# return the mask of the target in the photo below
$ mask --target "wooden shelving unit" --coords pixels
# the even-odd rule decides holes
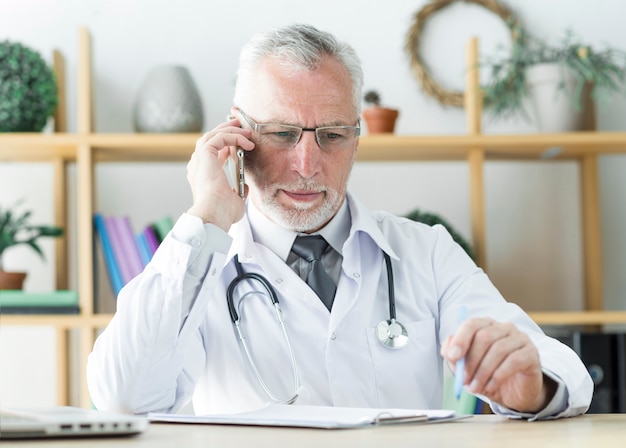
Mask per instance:
[[[92,129],[92,87],[90,37],[86,29],[81,29],[79,34],[78,121],[76,133],[67,133],[64,116],[57,116],[57,132],[53,134],[0,134],[0,162],[44,161],[53,164],[55,176],[56,224],[65,227],[67,220],[67,191],[66,166],[69,162],[77,164],[77,273],[81,312],[78,316],[2,316],[1,325],[32,325],[51,326],[57,329],[58,343],[58,404],[69,404],[68,366],[74,358],[81,369],[79,406],[90,407],[84,372],[87,357],[94,343],[96,330],[105,327],[112,316],[94,314],[94,270],[93,259],[94,165],[109,161],[187,161],[200,134],[97,134]],[[358,161],[404,161],[451,160],[468,162],[470,177],[470,202],[473,243],[479,264],[487,270],[483,168],[486,160],[538,160],[549,156],[553,159],[578,161],[581,168],[581,193],[585,270],[585,310],[577,312],[539,312],[530,314],[539,325],[598,325],[626,323],[626,311],[603,311],[602,288],[601,243],[597,170],[597,159],[600,154],[626,153],[626,132],[586,132],[558,134],[516,135],[481,135],[482,106],[476,70],[468,70],[466,91],[467,135],[449,136],[408,136],[386,135],[363,136],[360,141]],[[57,242],[57,288],[66,288],[68,281],[67,241],[63,238]],[[79,331],[78,353],[67,353],[68,333],[72,329]],[[474,67],[477,59],[477,43],[474,39],[468,47],[468,67]],[[63,58],[55,52],[55,68],[63,85]],[[65,111],[63,91],[60,110]]]

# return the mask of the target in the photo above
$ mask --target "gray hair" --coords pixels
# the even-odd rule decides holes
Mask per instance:
[[[354,106],[359,116],[361,112],[361,100],[363,84],[363,73],[360,60],[352,47],[346,43],[338,41],[332,34],[319,30],[312,26],[301,24],[296,24],[286,27],[273,29],[256,35],[243,47],[240,56],[235,93],[235,104],[238,104],[241,93],[240,81],[245,79],[256,70],[259,63],[266,57],[271,56],[283,58],[287,62],[298,68],[310,71],[318,67],[323,56],[327,55],[336,59],[345,67],[352,81]]]

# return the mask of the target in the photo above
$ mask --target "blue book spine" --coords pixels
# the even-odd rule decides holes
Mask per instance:
[[[104,257],[107,267],[112,287],[116,297],[124,285],[119,268],[116,262],[111,243],[108,235],[106,229],[103,216],[97,212],[94,216],[94,221],[98,235],[99,235],[104,255]]]
[[[152,255],[146,238],[143,233],[138,233],[135,237],[142,263],[144,267],[148,264],[151,259]]]

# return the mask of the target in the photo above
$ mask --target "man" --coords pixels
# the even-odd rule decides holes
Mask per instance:
[[[88,362],[88,381],[96,407],[138,413],[153,411],[175,412],[193,397],[195,413],[235,412],[259,408],[270,400],[285,403],[364,407],[440,408],[444,359],[452,369],[460,358],[465,358],[465,388],[489,401],[496,413],[533,419],[575,415],[585,412],[591,400],[592,382],[583,364],[571,350],[545,335],[518,306],[506,303],[484,274],[440,226],[431,227],[381,212],[372,213],[345,189],[357,153],[362,76],[361,66],[353,49],[314,27],[298,25],[257,35],[242,51],[231,119],[200,137],[188,166],[188,179],[193,195],[193,204],[180,218],[143,273],[121,290],[116,316],[97,341]],[[247,197],[245,203],[229,183],[223,167],[233,147],[245,150]],[[316,235],[323,256],[311,255],[299,236]],[[282,311],[276,312],[270,300],[274,293]],[[469,316],[460,326],[458,320],[462,308]]]

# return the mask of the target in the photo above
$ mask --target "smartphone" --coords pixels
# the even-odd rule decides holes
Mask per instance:
[[[243,149],[235,147],[230,147],[230,155],[224,166],[224,169],[228,180],[232,188],[236,190],[243,200],[245,197],[244,188],[245,184],[244,169],[244,155],[245,151]]]

